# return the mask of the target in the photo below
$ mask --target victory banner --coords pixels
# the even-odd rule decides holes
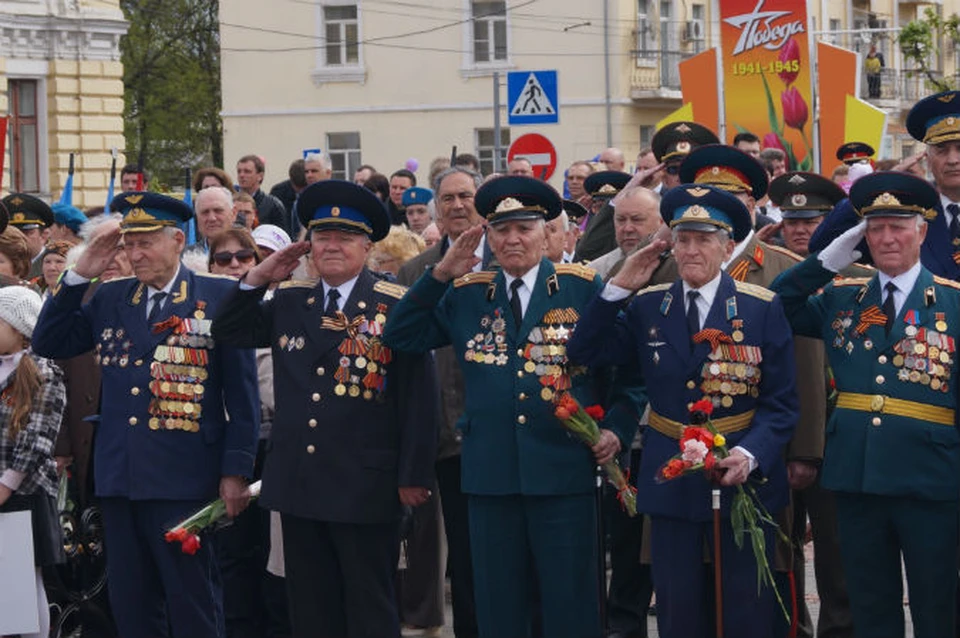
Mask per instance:
[[[738,132],[749,132],[759,136],[763,147],[781,148],[788,156],[788,170],[814,170],[812,64],[810,58],[810,37],[805,0],[720,0],[722,108],[728,144]]]

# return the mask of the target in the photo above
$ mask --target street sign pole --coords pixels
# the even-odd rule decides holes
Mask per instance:
[[[501,143],[501,122],[500,113],[501,109],[500,100],[500,74],[498,70],[493,73],[493,97],[494,119],[494,147],[493,170],[496,174],[502,170],[501,163],[502,150]]]

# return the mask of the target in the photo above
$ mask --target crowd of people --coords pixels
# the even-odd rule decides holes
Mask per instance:
[[[49,570],[72,560],[57,497],[66,476],[76,508],[101,515],[108,597],[98,603],[123,638],[440,635],[448,588],[457,638],[645,637],[651,612],[664,638],[725,634],[758,638],[903,636],[903,566],[915,637],[956,636],[960,479],[955,330],[960,313],[960,91],[922,99],[910,113],[906,127],[927,152],[900,162],[871,161],[875,149],[853,140],[839,148],[833,179],[788,169],[784,153],[743,132],[728,146],[695,121],[667,123],[638,155],[632,175],[616,147],[566,168],[563,197],[535,175],[528,159],[511,160],[504,173],[483,176],[473,155],[432,161],[424,187],[407,167],[386,175],[364,164],[349,181],[332,179],[328,157],[319,153],[291,163],[287,180],[264,192],[265,162],[254,154],[239,158],[235,177],[215,166],[196,171],[191,204],[147,190],[142,168],[127,166],[109,210],[84,210],[12,192],[0,208],[0,512],[30,511],[34,546],[36,596],[40,636],[51,635]],[[163,536],[170,527],[219,496],[231,524],[205,534],[189,554]],[[689,427],[705,413],[723,451],[704,470],[665,480],[668,463],[696,451]],[[596,440],[589,446],[569,434],[557,416],[570,400],[600,408]],[[611,485],[598,489],[598,467],[617,461],[635,487],[639,516],[629,516]],[[771,518],[741,547],[736,493],[748,488]],[[820,610],[816,624],[807,611],[803,545],[813,541]],[[758,569],[769,564],[772,579],[758,589]],[[250,482],[260,480],[259,499],[251,505]]]

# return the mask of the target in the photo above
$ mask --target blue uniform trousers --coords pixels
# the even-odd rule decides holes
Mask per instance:
[[[958,502],[838,492],[836,496],[841,555],[851,603],[855,633],[858,638],[903,638],[904,624],[901,560],[905,568],[915,638],[939,638],[953,635],[957,580]]]
[[[201,549],[194,555],[183,554],[179,543],[167,543],[163,537],[166,530],[204,505],[201,501],[134,501],[119,497],[101,498],[106,543],[108,586],[111,606],[119,635],[125,638],[194,638],[199,636],[221,638],[225,635],[220,574],[209,535],[203,535]]]
[[[651,530],[652,569],[657,599],[658,634],[663,638],[707,638],[715,635],[715,608],[713,563],[704,563],[704,546],[708,547],[712,557],[714,544],[712,523],[702,523],[653,516]],[[724,635],[739,638],[770,638],[776,614],[781,613],[769,584],[757,591],[757,567],[749,537],[745,536],[742,550],[736,547],[729,518],[721,521],[721,553]],[[773,564],[774,534],[769,528],[764,528],[768,564]]]
[[[480,635],[485,638],[528,638],[531,634],[531,585],[537,582],[541,606],[544,638],[596,638],[601,636],[597,571],[596,503],[594,493],[557,496],[490,496],[468,495],[468,504],[477,616]]]

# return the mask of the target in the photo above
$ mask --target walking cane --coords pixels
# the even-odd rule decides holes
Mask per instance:
[[[601,635],[605,635],[607,625],[606,612],[606,564],[605,541],[603,519],[603,485],[604,475],[602,467],[598,465],[595,469],[596,481],[596,519],[598,558],[598,577],[597,581],[599,600],[599,611],[601,631]]]
[[[720,488],[712,488],[712,495],[713,522],[714,540],[714,561],[715,595],[716,638],[723,638],[723,605],[722,586],[720,524],[721,519],[720,514]]]

